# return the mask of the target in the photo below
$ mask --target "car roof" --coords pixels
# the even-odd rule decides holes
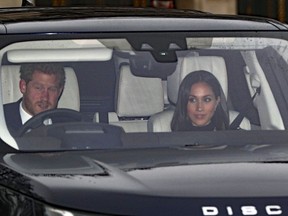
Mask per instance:
[[[287,30],[287,26],[283,23],[271,19],[259,17],[232,15],[220,15],[191,10],[156,9],[152,8],[120,8],[78,7],[56,7],[40,8],[36,7],[30,8],[18,8],[0,9],[0,34],[34,33],[69,32],[108,32],[129,31],[133,32],[150,31],[202,31],[206,30],[233,31],[237,30],[242,31],[268,31]]]

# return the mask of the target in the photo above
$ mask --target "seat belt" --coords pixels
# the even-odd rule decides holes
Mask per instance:
[[[229,130],[235,130],[239,129],[241,123],[245,116],[248,112],[249,111],[248,104],[250,103],[247,103],[244,107],[244,109],[241,113],[240,111],[237,117],[236,117],[230,125],[229,128]],[[257,87],[259,88],[256,88],[256,90],[255,94],[251,97],[251,101],[253,102],[257,94],[260,94],[261,90],[261,87]]]
[[[109,123],[108,112],[104,111],[106,112],[100,111],[99,114],[99,122],[102,123]]]

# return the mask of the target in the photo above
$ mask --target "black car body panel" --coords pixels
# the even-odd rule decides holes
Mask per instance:
[[[138,215],[157,214],[158,210],[155,205],[161,206],[161,213],[172,215],[179,213],[190,216],[191,212],[199,212],[195,215],[201,215],[202,207],[209,206],[215,206],[220,209],[221,215],[228,215],[224,207],[230,207],[234,209],[235,213],[240,211],[241,202],[245,206],[255,205],[260,212],[264,212],[266,205],[280,205],[283,212],[287,212],[287,206],[282,204],[287,192],[287,186],[286,163],[277,162],[263,163],[252,162],[258,156],[257,152],[269,147],[257,147],[253,150],[241,146],[231,149],[224,146],[216,146],[212,148],[196,147],[189,150],[165,149],[137,151],[130,150],[131,157],[127,157],[127,152],[116,151],[106,152],[80,152],[25,154],[21,155],[15,154],[5,155],[1,170],[6,171],[5,175],[13,177],[13,181],[3,185],[12,190],[18,190],[27,196],[43,202],[68,208],[72,208],[94,212],[124,215]],[[213,155],[214,159],[220,158],[225,161],[225,155],[240,157],[244,155],[245,161],[250,161],[245,158],[246,152],[251,152],[250,158],[251,162],[245,162],[238,161],[227,163],[214,162],[210,159],[211,164],[200,158],[198,164],[177,164],[177,161],[186,161],[188,156],[201,158],[201,155]],[[141,161],[146,162],[149,154],[149,161],[156,161],[160,163],[147,167],[141,165]],[[132,165],[133,157],[141,157],[137,165]],[[115,155],[120,158],[129,158],[120,161],[113,159]],[[172,161],[163,160],[161,164],[161,159],[167,157]],[[226,155],[225,151],[234,153]],[[266,171],[270,170],[268,177]],[[220,150],[227,148],[224,152]],[[156,158],[161,154],[161,158]]]
[[[250,31],[256,29],[259,31],[264,30],[284,30],[288,29],[281,23],[266,19],[247,17],[243,16],[242,18],[227,15],[217,16],[205,13],[190,13],[183,11],[183,13],[176,12],[174,13],[166,11],[162,13],[157,10],[150,9],[150,10],[135,9],[131,10],[111,9],[102,10],[89,8],[76,10],[70,9],[40,9],[28,8],[30,9],[22,9],[13,13],[8,13],[4,10],[0,11],[1,22],[3,26],[8,34],[27,33],[31,34],[36,33],[87,32],[111,32],[128,31],[132,32],[137,31],[159,31],[159,24],[161,27],[161,31],[183,31],[187,30],[194,31],[203,31],[209,29],[216,31],[231,31],[235,30]],[[100,18],[105,16],[105,20]],[[193,17],[193,20],[187,19]]]

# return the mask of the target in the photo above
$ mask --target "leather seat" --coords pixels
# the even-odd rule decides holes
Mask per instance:
[[[228,82],[226,66],[225,62],[223,58],[218,56],[196,56],[188,55],[179,60],[178,64],[174,73],[167,78],[167,92],[169,100],[172,104],[171,108],[164,111],[156,114],[151,117],[148,122],[148,131],[153,132],[168,132],[172,130],[170,126],[174,112],[174,106],[177,101],[179,87],[182,81],[186,75],[195,71],[201,70],[205,70],[212,73],[218,80],[222,88],[226,101],[228,97]],[[251,126],[248,119],[244,118],[239,126],[243,129],[250,130]],[[229,119],[230,123],[238,116],[238,112],[231,110],[229,110]]]
[[[110,112],[110,117],[109,123],[115,125],[121,126],[126,132],[147,132],[147,121],[150,116],[156,113],[160,112],[164,110],[164,96],[161,79],[159,78],[141,77],[133,75],[128,64],[125,64],[120,66],[119,74],[117,80],[116,90],[115,107],[116,112],[113,116]]]

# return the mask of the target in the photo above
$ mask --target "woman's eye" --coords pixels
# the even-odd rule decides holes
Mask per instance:
[[[212,100],[212,98],[208,97],[210,98],[205,98],[204,101],[207,102],[211,102]]]
[[[196,103],[196,99],[191,97],[187,100],[191,103]]]

